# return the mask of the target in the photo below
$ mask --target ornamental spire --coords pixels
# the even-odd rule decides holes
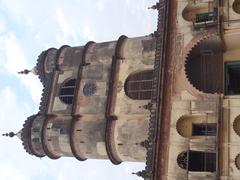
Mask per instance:
[[[139,171],[135,173],[136,172],[131,173],[134,175],[136,175],[140,177],[145,178],[147,177],[147,174],[145,170],[141,170],[143,171]]]
[[[2,134],[2,136],[8,136],[12,138],[13,137],[16,135],[14,132],[12,132],[8,133]]]
[[[37,75],[37,72],[36,67],[34,67],[30,70],[26,69],[22,71],[18,72],[18,74],[29,74],[30,72],[36,75]]]
[[[155,9],[159,10],[160,8],[160,3],[156,3],[156,4],[150,7],[147,8],[150,9],[157,10]]]
[[[11,132],[9,133],[5,133],[1,135],[3,136],[10,137],[11,138],[15,136],[16,136],[20,139],[21,139],[21,135],[22,131],[21,129],[18,133]]]

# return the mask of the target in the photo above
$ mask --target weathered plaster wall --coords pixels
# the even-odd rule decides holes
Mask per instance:
[[[147,139],[149,112],[149,111],[143,108],[150,100],[133,100],[127,96],[124,90],[124,83],[129,76],[134,73],[146,70],[152,70],[155,56],[155,39],[149,35],[144,37],[136,38],[130,38],[125,41],[122,48],[122,57],[119,69],[118,84],[117,90],[115,110],[113,114],[117,117],[115,129],[114,134],[114,141],[117,152],[120,158],[124,161],[145,161],[146,153],[146,149],[139,144]]]
[[[240,171],[236,166],[237,161],[236,156],[240,153],[239,149],[240,149],[239,141],[240,143],[240,137],[234,130],[234,122],[236,119],[240,114],[239,112],[240,102],[239,96],[234,97],[233,96],[229,97],[225,97],[223,101],[223,116],[222,135],[221,154],[222,163],[221,170],[221,179],[231,179],[236,180],[240,178]]]
[[[46,126],[45,135],[45,141],[47,145],[49,151],[53,154],[57,156],[73,156],[72,153],[70,146],[70,129],[71,117],[63,116],[65,117],[57,117],[48,121]]]
[[[104,114],[106,109],[106,103],[108,92],[109,81],[110,75],[110,70],[112,62],[112,59],[114,55],[116,42],[109,42],[105,43],[93,44],[87,49],[86,55],[85,62],[91,64],[84,66],[82,70],[81,77],[80,87],[78,91],[78,101],[76,109],[76,114]],[[95,85],[96,89],[93,95],[87,96],[82,92],[86,84],[90,84],[88,83]]]
[[[79,155],[89,159],[108,159],[108,158],[105,145],[105,133],[106,121],[103,115],[101,116],[92,116],[88,115],[90,116],[84,116],[78,119],[75,124],[74,126],[73,133],[74,134],[73,139],[76,148]]]

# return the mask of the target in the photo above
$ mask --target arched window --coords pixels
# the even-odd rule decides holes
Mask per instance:
[[[71,79],[66,82],[64,83],[65,84],[61,87],[59,97],[61,101],[67,104],[72,104],[73,100],[75,87],[76,83],[76,79]]]
[[[191,151],[186,151],[179,154],[177,158],[177,162],[180,168],[185,169],[191,171],[195,171],[202,172],[200,171],[209,172],[215,172],[216,170],[216,153],[205,152],[201,151],[193,151],[189,150]]]
[[[143,100],[150,99],[151,99],[152,88],[153,78],[153,70],[145,70],[147,71],[143,71],[130,75],[127,79],[125,83],[125,92],[127,96],[133,99]]]

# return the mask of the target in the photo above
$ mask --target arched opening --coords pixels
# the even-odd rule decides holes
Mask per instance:
[[[132,99],[139,100],[144,100],[151,99],[152,88],[153,78],[153,70],[148,70],[139,72],[132,74],[130,75],[125,82],[124,88],[125,86],[125,92],[128,97]]]
[[[194,21],[194,22],[196,21],[196,17],[198,14],[202,14],[210,12],[209,11],[209,4],[207,3],[198,3],[194,4],[188,4],[184,9],[182,13],[183,18],[187,21],[192,21],[190,22]]]
[[[216,19],[216,8],[214,8],[213,2],[209,2],[207,3],[191,3],[187,5],[184,9],[182,13],[183,18],[187,21],[191,21],[192,22],[196,25],[196,24],[200,24],[204,23],[205,26],[210,25],[214,25],[212,24]]]
[[[177,162],[180,168],[185,169],[189,171],[202,172],[215,172],[216,170],[216,153],[212,153],[200,151],[194,151],[188,150],[190,151],[185,151],[179,154],[177,158]]]
[[[187,74],[188,79],[193,86],[199,90],[205,93],[222,93],[223,91],[223,55],[221,43],[221,39],[216,36],[217,37],[212,37],[205,40],[203,40],[193,47],[188,56],[187,59],[185,66],[186,76]]]
[[[186,138],[192,138],[202,136],[216,136],[217,128],[217,124],[215,123],[209,123],[206,118],[206,116],[182,116],[178,121],[176,125],[177,131],[180,135]]]
[[[239,14],[240,14],[240,0],[235,0],[232,6],[232,7],[234,11],[235,12]]]
[[[236,117],[233,123],[233,128],[236,133],[236,134],[240,136],[240,115]]]
[[[60,100],[66,104],[72,104],[73,102],[74,93],[76,84],[76,79],[71,79],[67,81],[62,85],[62,86],[60,90],[59,96]]]
[[[238,154],[235,159],[235,163],[236,167],[240,170],[240,154]]]

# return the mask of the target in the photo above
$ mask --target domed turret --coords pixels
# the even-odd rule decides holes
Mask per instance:
[[[35,120],[38,121],[38,113],[37,115],[33,115],[27,118],[27,119],[23,125],[23,127],[21,131],[20,137],[22,141],[23,146],[26,151],[27,152],[32,155],[34,155],[38,157],[42,157],[46,155],[42,149],[41,138],[38,138],[36,135],[36,133],[40,134],[37,136],[41,136],[41,131],[40,129],[36,129],[35,125],[34,127],[35,122],[34,122]]]
[[[42,52],[39,56],[37,60],[36,70],[37,74],[38,75],[40,80],[43,84],[44,87],[49,78],[51,78],[51,74],[53,73],[54,69],[56,69],[57,65],[56,66],[57,49],[53,48],[51,48],[47,50]]]

